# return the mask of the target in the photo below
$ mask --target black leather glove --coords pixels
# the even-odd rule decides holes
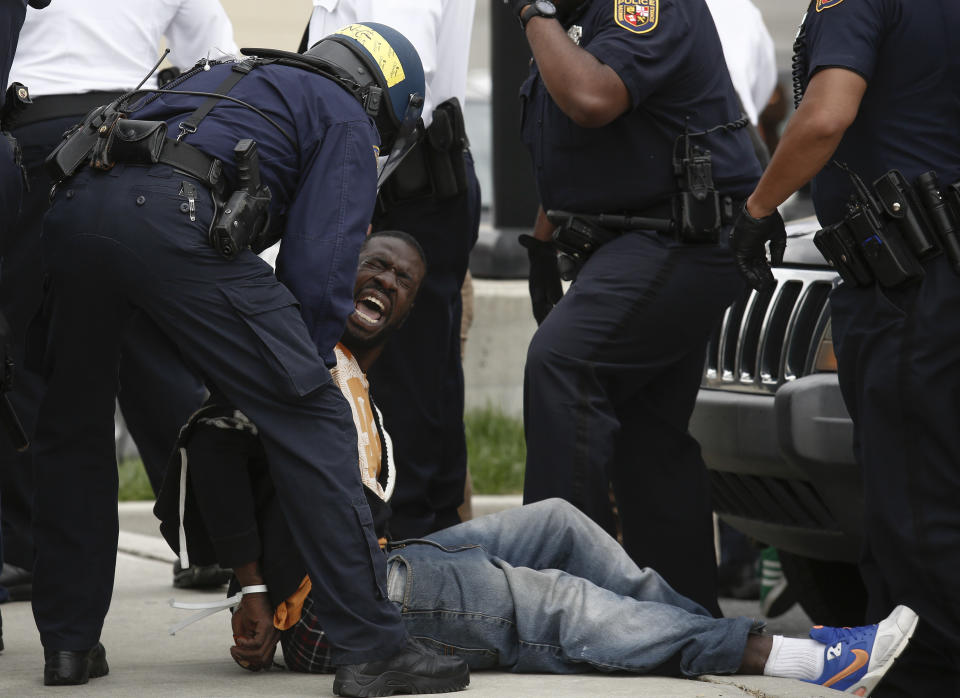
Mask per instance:
[[[770,257],[772,265],[778,265],[782,263],[786,245],[786,236],[784,222],[779,212],[775,210],[772,214],[759,219],[748,214],[745,203],[734,224],[730,234],[730,244],[739,270],[749,285],[758,291],[775,286],[775,280],[767,260],[765,243],[770,241]]]
[[[532,305],[533,313],[538,325],[542,323],[550,311],[562,297],[563,293],[554,244],[548,241],[543,241],[526,234],[521,234],[518,239],[519,243],[527,249],[530,264],[529,279],[529,289]]]

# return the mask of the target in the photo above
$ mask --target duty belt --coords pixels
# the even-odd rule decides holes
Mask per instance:
[[[730,197],[722,197],[716,219],[717,223],[708,229],[685,231],[679,222],[676,203],[664,203],[645,209],[640,214],[583,214],[552,210],[546,212],[547,219],[557,226],[552,235],[555,246],[560,255],[558,260],[561,278],[568,280],[574,279],[580,268],[598,248],[627,232],[649,230],[686,244],[715,244],[719,243],[723,226],[732,222],[735,204]]]
[[[110,102],[120,97],[124,93],[116,92],[99,91],[77,94],[66,94],[42,96],[32,98],[32,103],[28,104],[17,116],[8,123],[8,128],[19,128],[42,121],[70,117],[82,117],[96,107]]]

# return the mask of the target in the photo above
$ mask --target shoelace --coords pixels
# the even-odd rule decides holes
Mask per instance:
[[[174,608],[199,611],[186,619],[170,627],[168,634],[172,635],[190,625],[220,611],[238,606],[244,594],[268,592],[267,586],[262,584],[242,587],[241,591],[234,595],[220,601],[196,603],[177,602],[173,599],[169,599],[170,606]]]

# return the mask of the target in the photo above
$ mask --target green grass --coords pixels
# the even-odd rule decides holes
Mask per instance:
[[[468,410],[465,415],[465,424],[469,465],[474,494],[514,494],[522,492],[526,453],[522,422],[518,419],[506,415],[492,408]]]
[[[475,494],[513,494],[522,493],[525,458],[526,453],[522,422],[491,408],[469,410],[465,415],[465,424],[468,452],[468,460]],[[119,463],[119,501],[153,500],[154,496],[141,461],[137,459],[127,459]]]
[[[133,458],[124,460],[119,463],[119,501],[129,501],[154,500],[154,495],[142,463],[140,459]]]

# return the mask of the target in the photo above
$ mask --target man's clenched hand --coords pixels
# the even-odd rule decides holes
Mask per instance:
[[[273,626],[274,613],[267,594],[262,592],[243,595],[239,606],[232,618],[232,622],[235,644],[230,650],[231,656],[242,667],[251,671],[258,671],[270,668],[280,636],[280,631]]]

